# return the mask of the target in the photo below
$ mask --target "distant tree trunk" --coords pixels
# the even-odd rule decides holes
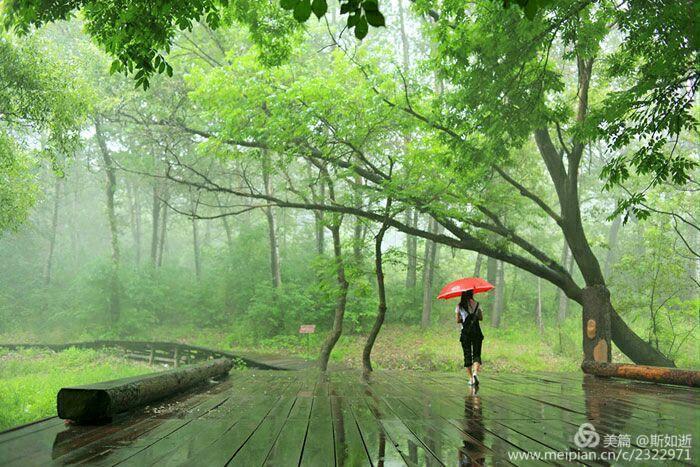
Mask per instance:
[[[117,187],[116,171],[111,154],[106,144],[99,119],[95,119],[95,134],[102,156],[106,178],[106,200],[108,221],[111,238],[111,247],[112,251],[110,279],[109,313],[113,324],[117,323],[120,316],[120,286],[119,279],[120,257],[118,234],[118,228],[115,207],[115,194]]]
[[[405,283],[407,289],[411,289],[415,288],[417,281],[417,237],[412,235],[406,234],[406,246],[407,262],[406,279]],[[413,227],[417,222],[417,211],[414,209],[408,209],[406,212],[406,224]]]
[[[152,222],[151,245],[151,265],[155,268],[158,263],[159,235],[159,227],[161,212],[161,202],[159,194],[159,186],[154,182],[152,192],[152,207],[151,214]]]
[[[233,252],[233,234],[232,229],[227,216],[221,217],[222,223],[226,237],[226,242],[229,253]],[[220,198],[219,193],[215,193],[216,202],[219,206],[223,206]]]
[[[497,275],[497,260],[488,256],[486,261],[487,271],[487,275],[486,280],[491,284],[496,285]],[[494,293],[487,294],[483,300],[486,308],[492,317],[495,313],[495,290]]]
[[[504,309],[505,297],[505,279],[504,275],[505,264],[501,261],[497,261],[497,266],[495,289],[494,309],[491,318],[491,325],[496,328],[500,327],[502,315]]]
[[[610,278],[612,267],[615,261],[619,231],[622,221],[622,216],[618,216],[613,220],[608,237],[608,249],[605,260],[604,267],[604,277],[606,280],[610,280]]]
[[[134,244],[135,256],[135,262],[138,267],[141,262],[141,211],[138,190],[134,183],[127,182],[126,185],[129,198],[130,208],[130,225]]]
[[[167,185],[163,191],[163,201],[161,210],[162,214],[160,225],[160,238],[158,246],[158,251],[157,266],[160,268],[162,265],[164,256],[167,237],[168,215],[169,210],[167,204],[169,200],[169,191]]]
[[[536,320],[537,325],[540,333],[544,332],[544,328],[542,312],[542,304],[541,283],[541,279],[539,276],[537,279],[537,297],[535,310]]]
[[[383,223],[379,231],[375,240],[375,270],[377,283],[378,301],[378,310],[375,322],[366,340],[363,352],[363,371],[366,374],[372,371],[371,354],[374,344],[384,322],[387,309],[383,267],[382,250],[382,246],[384,235],[388,227],[387,223]]]
[[[268,232],[270,251],[270,261],[271,267],[272,285],[274,289],[278,289],[281,285],[281,271],[279,253],[279,248],[276,230],[276,222],[273,210],[271,206],[265,207],[265,213],[268,225]],[[266,196],[273,196],[270,174],[269,159],[266,154],[263,157],[263,176],[264,188]]]
[[[398,3],[399,23],[401,36],[402,40],[402,55],[404,67],[404,71],[406,74],[409,70],[410,64],[410,58],[409,41],[406,32],[404,13],[404,8],[403,1],[399,0]]]
[[[423,277],[423,301],[421,321],[421,328],[427,328],[430,324],[433,299],[432,294],[435,261],[437,250],[434,242],[427,239],[425,243]],[[438,233],[438,224],[431,216],[429,219],[429,231],[432,233]]]
[[[76,269],[80,261],[81,256],[80,252],[81,250],[79,238],[79,208],[78,210],[79,202],[79,191],[81,186],[80,179],[80,172],[78,169],[78,165],[76,162],[74,169],[74,179],[72,181],[74,185],[72,192],[71,213],[71,248],[73,259],[73,264]]]
[[[483,261],[483,255],[480,253],[477,254],[473,276],[476,277],[480,277],[482,261]]]
[[[49,245],[44,273],[44,283],[47,287],[51,283],[52,275],[53,261],[58,225],[58,218],[60,202],[60,193],[62,181],[61,177],[56,176],[54,186],[54,202],[53,206],[51,230],[49,234]]]
[[[323,255],[325,250],[325,228],[323,222],[323,217],[321,212],[315,210],[314,214],[314,218],[315,222],[314,226],[315,230],[315,237],[316,251],[318,255]]]
[[[194,257],[195,275],[196,280],[200,281],[201,277],[201,258],[199,236],[199,231],[197,221],[193,216],[191,220],[192,226],[193,252]]]

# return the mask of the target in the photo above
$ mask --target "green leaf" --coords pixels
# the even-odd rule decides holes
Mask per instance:
[[[293,15],[296,20],[300,22],[305,22],[310,17],[311,13],[311,5],[310,0],[300,0],[298,4],[294,8]]]
[[[299,0],[281,0],[280,3],[281,8],[285,9],[286,10],[293,10],[299,2]]]
[[[121,64],[118,60],[114,60],[111,64],[109,72],[111,74],[121,71],[122,67],[121,68]]]
[[[371,26],[376,27],[385,27],[385,19],[382,13],[378,11],[366,11],[365,15],[367,21]]]
[[[325,0],[313,0],[312,6],[312,10],[315,16],[320,19],[321,18],[325,15],[328,9],[327,1]]]
[[[362,3],[362,7],[366,12],[371,11],[379,12],[379,9],[377,0],[366,0]]]
[[[355,27],[355,35],[357,39],[362,40],[367,35],[368,31],[368,23],[364,16],[360,16]]]

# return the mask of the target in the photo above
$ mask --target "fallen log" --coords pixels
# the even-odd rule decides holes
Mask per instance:
[[[75,387],[62,388],[57,395],[57,410],[59,418],[82,422],[91,422],[108,419],[115,415],[177,393],[203,383],[214,377],[227,374],[234,365],[230,359],[221,358],[194,365],[184,366],[171,370],[134,377]]]
[[[604,377],[615,377],[643,381],[696,387],[700,387],[700,371],[694,370],[687,370],[675,368],[659,367],[629,364],[618,364],[588,360],[584,360],[581,366],[584,373]]]

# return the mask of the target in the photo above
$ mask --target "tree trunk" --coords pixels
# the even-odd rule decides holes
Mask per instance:
[[[382,244],[385,233],[388,227],[385,222],[381,227],[377,235],[375,243],[375,270],[377,282],[378,300],[378,310],[375,322],[368,336],[364,346],[362,360],[364,373],[366,374],[372,371],[371,354],[374,344],[384,322],[387,309],[383,267],[382,250]]]
[[[409,41],[406,32],[405,20],[404,15],[404,8],[403,1],[399,0],[398,3],[399,23],[402,42],[402,56],[404,68],[404,73],[408,74],[410,66],[410,58]]]
[[[617,216],[614,220],[611,226],[608,238],[608,249],[604,265],[604,278],[609,281],[612,270],[612,266],[615,261],[619,230],[622,222],[622,216]]]
[[[162,216],[160,224],[160,239],[158,245],[158,250],[157,265],[160,269],[163,263],[167,234],[168,214],[169,208],[168,210],[167,202],[169,199],[169,191],[166,187],[163,191],[163,198],[165,201],[162,206]]]
[[[154,181],[152,192],[152,206],[151,217],[152,221],[151,244],[151,263],[154,269],[158,263],[159,233],[159,229],[161,205],[162,203],[159,197],[159,186]]]
[[[598,261],[589,244],[582,225],[578,192],[578,164],[583,148],[582,143],[576,143],[568,160],[569,168],[568,173],[564,167],[563,159],[554,146],[547,129],[537,129],[535,133],[535,140],[555,187],[561,210],[561,229],[586,284],[586,288],[595,287],[607,290],[604,277]],[[660,366],[675,366],[673,362],[635,334],[615,311],[611,304],[609,294],[602,294],[602,298],[595,302],[608,301],[601,309],[587,309],[594,301],[584,299],[582,295],[578,300],[583,306],[583,327],[587,326],[587,316],[598,317],[597,327],[611,325],[611,330],[599,329],[596,335],[605,338],[611,336],[620,350],[636,363]],[[581,112],[581,99],[587,99],[587,84],[579,94],[579,115]],[[600,320],[600,312],[610,314],[609,318]],[[586,76],[590,77],[590,67],[582,72]],[[608,350],[612,344],[607,342]],[[579,65],[580,69],[585,67]]]
[[[498,265],[496,259],[491,257],[487,257],[487,276],[486,280],[491,284],[496,285],[497,277],[497,269]],[[487,310],[492,316],[495,312],[495,293],[491,294],[486,294],[486,295],[483,301]]]
[[[120,257],[118,234],[118,228],[115,207],[115,194],[117,186],[116,171],[111,154],[106,144],[102,131],[100,119],[96,119],[95,122],[96,137],[102,156],[106,178],[106,183],[105,190],[108,221],[111,239],[111,247],[112,253],[111,260],[110,283],[109,306],[109,314],[113,324],[118,322],[120,315],[120,284],[119,279]]]
[[[583,341],[584,361],[589,360],[600,362],[611,362],[610,329],[610,318],[611,314],[610,295],[606,287],[602,285],[584,287],[583,294],[583,310],[582,331]]]
[[[491,325],[496,328],[500,327],[502,314],[504,309],[505,297],[505,283],[504,274],[505,264],[501,261],[497,261],[497,269],[495,287],[494,311],[493,311],[491,319]]]
[[[542,334],[544,330],[543,318],[542,313],[542,306],[541,283],[541,278],[537,277],[537,296],[536,305],[535,309],[536,321],[540,334]]]
[[[270,258],[272,285],[274,289],[278,289],[281,285],[281,271],[279,253],[279,247],[276,230],[276,222],[273,210],[271,206],[265,207],[265,213],[267,221],[270,252]],[[266,196],[272,196],[273,192],[272,188],[270,175],[269,160],[265,153],[263,156],[263,176],[264,188]]]
[[[323,222],[323,217],[321,212],[316,211],[314,212],[315,226],[315,237],[316,251],[318,255],[323,255],[325,250],[325,228]]]
[[[568,306],[569,300],[567,296],[564,291],[560,289],[557,289],[558,301],[558,311],[557,318],[559,324],[565,320],[568,313]],[[573,265],[572,260],[573,258],[569,251],[568,246],[565,241],[562,250],[561,263],[571,274],[571,267],[566,267],[570,264]]]
[[[331,353],[342,333],[342,325],[346,306],[347,294],[349,285],[345,276],[344,262],[342,256],[342,251],[340,233],[340,223],[338,222],[329,227],[332,233],[334,256],[336,264],[336,271],[338,287],[338,291],[333,326],[322,346],[319,358],[319,369],[324,372],[327,371],[328,363]]]
[[[199,236],[199,232],[198,228],[197,219],[193,218],[191,219],[192,227],[193,251],[194,256],[195,276],[196,280],[200,281],[201,277],[201,258]]]
[[[477,254],[473,276],[476,277],[480,277],[482,261],[484,256],[480,253]]]
[[[56,176],[54,187],[54,202],[53,206],[51,230],[49,236],[49,245],[44,273],[44,285],[47,286],[51,283],[52,276],[53,262],[58,225],[58,218],[60,202],[60,194],[62,181],[61,177]]]
[[[434,269],[437,250],[435,242],[426,239],[425,245],[423,277],[423,301],[421,321],[421,327],[425,329],[430,326],[433,299],[432,292],[434,273]],[[438,224],[431,216],[429,219],[429,229],[431,233],[437,233],[438,229]]]
[[[418,238],[414,235],[406,234],[406,289],[415,289],[418,275],[417,271],[418,263]],[[418,225],[418,211],[415,209],[408,209],[406,212],[406,224],[412,227]]]
[[[353,230],[353,239],[352,243],[354,263],[361,266],[363,257],[362,251],[363,243],[363,219],[359,216],[355,216]],[[355,187],[353,195],[354,197],[354,205],[357,210],[362,210],[363,204],[362,194],[359,188],[363,185],[364,181],[362,177],[358,175],[355,175]]]

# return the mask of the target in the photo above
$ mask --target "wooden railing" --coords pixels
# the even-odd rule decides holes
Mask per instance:
[[[72,347],[78,348],[99,349],[111,348],[124,350],[126,358],[148,362],[150,365],[159,363],[171,365],[177,367],[182,364],[189,364],[217,358],[227,358],[235,362],[242,362],[246,367],[271,370],[283,370],[283,368],[270,365],[228,352],[194,345],[169,342],[151,341],[107,340],[98,340],[87,342],[76,342],[60,344],[0,344],[0,348],[7,348],[13,350],[31,348],[45,348],[55,351],[62,351]]]

